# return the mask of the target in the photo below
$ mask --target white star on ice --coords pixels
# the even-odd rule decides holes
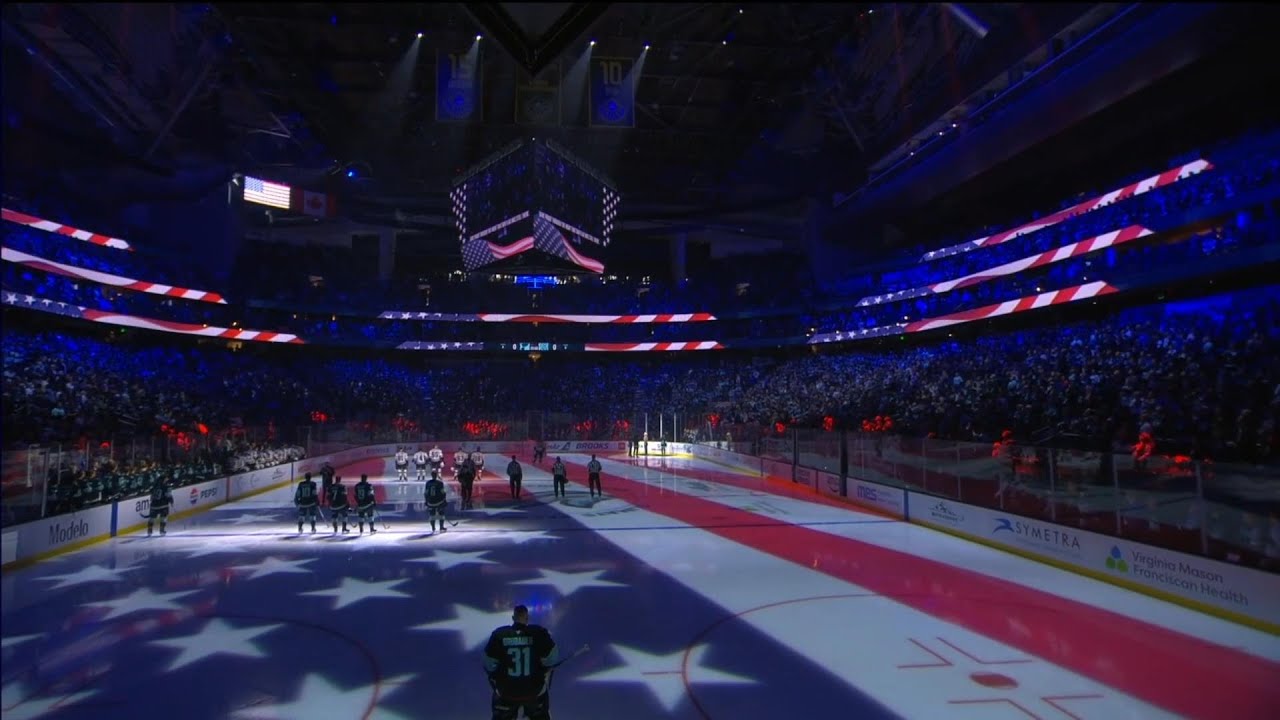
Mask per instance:
[[[106,581],[113,582],[118,582],[122,579],[118,575],[128,570],[134,569],[135,566],[128,566],[114,569],[99,565],[93,565],[82,568],[76,572],[58,575],[50,575],[38,579],[46,581],[58,581],[48,590],[55,590],[86,583]]]
[[[216,541],[211,540],[206,542],[203,546],[187,552],[186,559],[190,559],[228,552],[237,552],[245,548],[241,545],[235,545],[224,542],[216,545]]]
[[[308,674],[293,701],[270,704],[260,704],[235,710],[233,716],[243,718],[258,718],[274,720],[278,718],[333,718],[365,717],[378,720],[408,720],[402,716],[376,707],[370,712],[369,707],[377,691],[376,686],[366,686],[345,690],[335,685],[320,674]]]
[[[231,567],[231,570],[252,571],[247,579],[251,580],[275,574],[288,573],[308,573],[313,572],[301,566],[315,561],[315,558],[298,560],[283,560],[272,557],[267,557],[257,564]]]
[[[12,647],[26,642],[37,637],[41,637],[41,634],[37,633],[38,634],[4,637],[0,643],[0,649]]]
[[[546,531],[538,530],[536,531],[511,531],[505,535],[509,538],[516,544],[522,544],[537,540],[559,540],[563,538],[553,535]]]
[[[493,560],[486,559],[479,557],[490,551],[456,552],[437,550],[431,556],[407,560],[406,562],[435,564],[439,570],[447,570],[457,566],[472,564],[495,564]]]
[[[453,604],[454,618],[414,626],[410,629],[425,631],[454,631],[460,633],[460,639],[465,650],[479,649],[488,639],[493,630],[499,626],[511,623],[511,613],[506,610],[494,612],[459,604]]]
[[[17,299],[16,294],[12,293],[7,293],[4,300],[8,303],[15,303]]]
[[[207,622],[199,632],[179,638],[155,640],[149,644],[177,649],[181,651],[164,671],[169,672],[215,655],[229,655],[248,658],[266,658],[268,654],[251,641],[255,638],[283,626],[279,624],[241,628],[237,628],[220,619],[214,619]]]
[[[540,577],[517,581],[509,583],[515,585],[549,585],[555,588],[562,597],[567,597],[580,589],[592,587],[626,587],[622,583],[598,579],[606,570],[587,571],[572,573],[546,569],[539,569]]]
[[[267,522],[271,522],[273,518],[265,517],[263,515],[251,513],[242,513],[234,518],[221,518],[217,521],[237,525],[243,525]]]
[[[95,694],[96,690],[91,690],[61,695],[51,695],[39,698],[29,695],[25,686],[20,683],[12,683],[0,689],[0,702],[5,720],[27,720],[43,716],[50,711],[71,706]]]
[[[580,682],[644,684],[670,714],[687,694],[681,670],[684,653],[683,649],[666,655],[654,655],[637,649],[619,645],[610,645],[612,649],[623,658],[624,665],[596,672],[579,678]],[[739,685],[756,684],[756,680],[701,666],[701,660],[707,649],[708,645],[699,645],[690,650],[687,670],[690,684],[734,684]]]
[[[301,593],[301,595],[333,597],[335,601],[332,609],[339,609],[367,599],[376,598],[407,598],[412,596],[408,593],[393,589],[393,586],[400,585],[408,581],[401,579],[395,579],[384,581],[367,582],[355,578],[344,577],[340,586],[327,590],[312,591]]]
[[[108,607],[112,609],[102,620],[109,620],[136,612],[147,610],[168,611],[182,610],[182,606],[172,600],[199,592],[195,590],[182,591],[173,593],[157,594],[146,588],[139,588],[129,595],[118,599],[84,603],[90,607]]]

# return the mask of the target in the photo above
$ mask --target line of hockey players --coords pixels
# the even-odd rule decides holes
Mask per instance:
[[[394,462],[398,481],[405,482],[409,481],[410,461],[414,465],[417,481],[426,481],[431,473],[443,473],[444,453],[437,444],[428,451],[418,448],[411,456],[408,447],[400,447],[394,457]],[[462,448],[455,452],[453,458],[453,472],[456,480],[469,460],[472,466],[472,480],[480,479],[483,475],[485,463],[485,456],[478,446],[475,451],[469,452]]]
[[[367,521],[371,533],[375,533],[376,499],[374,489],[367,475],[361,475],[361,480],[354,486],[354,506],[348,498],[347,489],[340,476],[334,476],[331,484],[326,480],[325,497],[329,511],[334,533],[349,533],[348,516],[354,510],[360,533],[364,533],[364,526]],[[295,489],[294,503],[298,510],[298,533],[303,532],[304,524],[309,521],[312,534],[316,532],[316,520],[320,510],[320,495],[309,471]]]

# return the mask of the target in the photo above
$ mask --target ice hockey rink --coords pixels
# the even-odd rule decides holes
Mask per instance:
[[[551,708],[557,720],[820,718],[1100,719],[1280,717],[1280,638],[914,525],[903,523],[695,459],[604,459],[604,499],[588,499],[583,455],[565,455],[571,482],[568,501],[554,503],[548,469],[525,464],[524,500],[511,501],[505,479],[490,474],[478,485],[474,510],[459,513],[453,484],[449,532],[432,535],[419,505],[420,484],[397,487],[387,460],[376,459],[338,469],[348,486],[363,472],[381,481],[383,504],[377,534],[333,534],[331,526],[298,535],[288,487],[174,522],[164,538],[135,533],[3,575],[3,718],[281,718],[317,720],[488,718],[490,693],[481,665],[481,646],[517,602],[529,606],[534,621],[549,628],[564,654],[590,646],[554,674]]]

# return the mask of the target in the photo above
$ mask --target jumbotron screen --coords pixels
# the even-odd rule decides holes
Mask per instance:
[[[610,243],[618,212],[619,194],[605,177],[553,142],[532,140],[508,147],[475,167],[456,182],[451,194],[451,203],[467,271],[493,266],[494,271],[514,267],[537,267],[546,271],[603,273],[600,251]]]

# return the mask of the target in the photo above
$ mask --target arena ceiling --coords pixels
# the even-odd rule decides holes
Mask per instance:
[[[386,198],[404,212],[439,212],[451,180],[468,165],[521,136],[535,133],[553,137],[611,177],[623,191],[630,219],[729,218],[728,225],[757,221],[760,234],[791,232],[805,201],[857,186],[870,167],[1063,27],[1096,8],[1094,4],[670,3],[286,3],[10,4],[3,9],[6,64],[21,63],[25,85],[6,89],[5,105],[23,106],[33,94],[56,92],[68,110],[29,112],[29,123],[54,114],[57,125],[118,160],[163,170],[202,162],[302,183],[341,182],[347,168],[357,168],[356,194]],[[597,128],[564,110],[566,76],[592,39],[594,56],[646,57],[636,90],[634,128]],[[460,124],[436,120],[434,90],[439,52],[467,52],[478,34],[484,79],[482,119]],[[560,118],[531,125],[517,115],[518,88],[543,81],[562,85]]]

